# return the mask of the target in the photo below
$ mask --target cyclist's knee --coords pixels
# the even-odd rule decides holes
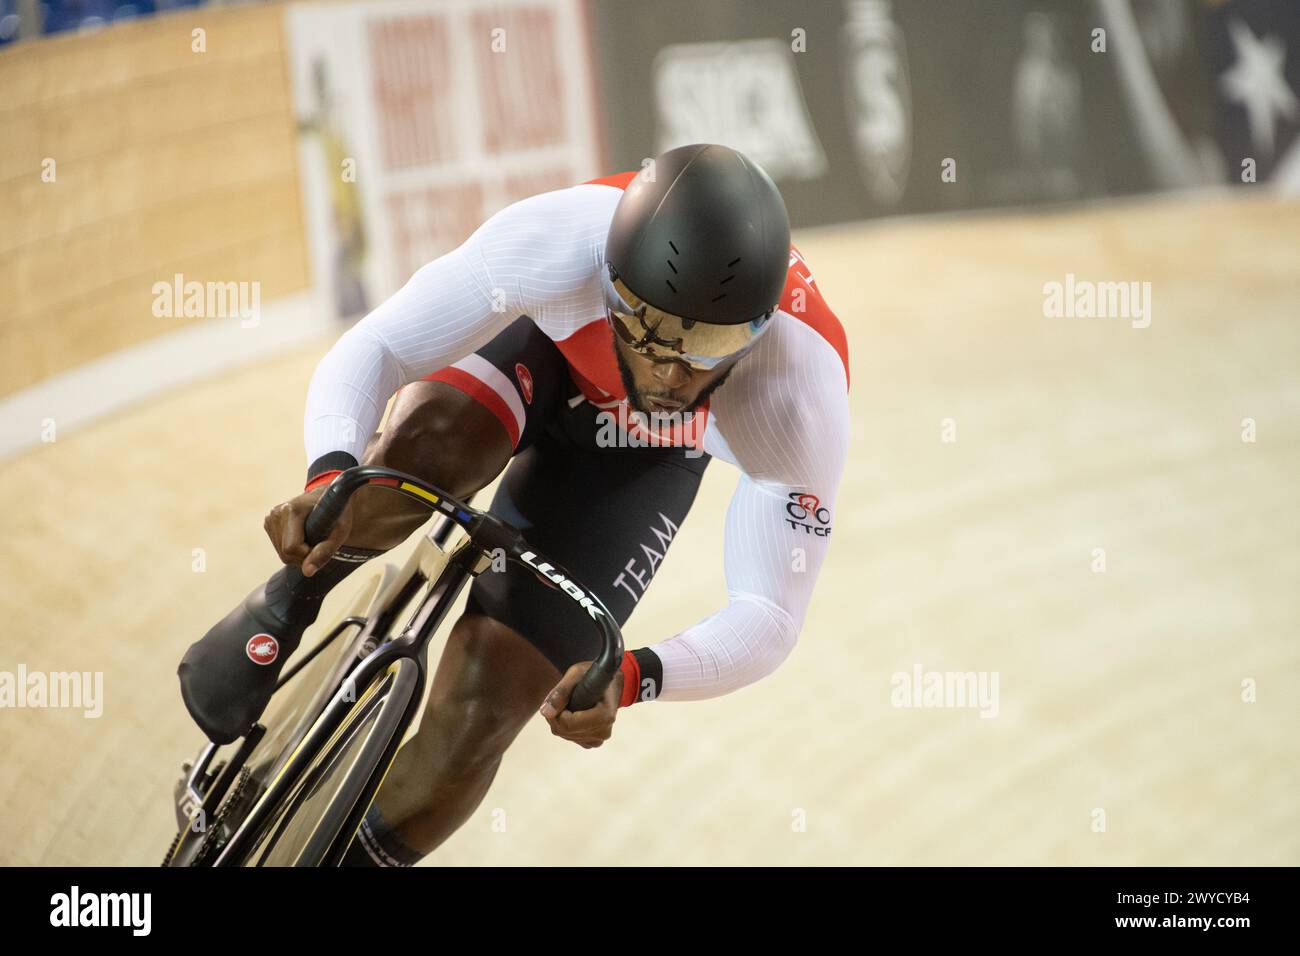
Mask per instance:
[[[468,614],[460,619],[451,634],[429,698],[419,737],[431,768],[444,778],[453,779],[477,774],[494,767],[559,677],[552,666],[510,629],[487,616]]]
[[[366,449],[365,464],[394,468],[429,482],[458,497],[467,497],[492,481],[508,462],[513,450],[509,437],[494,415],[467,395],[442,383],[422,381],[408,384],[398,394],[382,432],[374,436]],[[429,518],[429,510],[422,504],[382,488],[362,488],[356,495],[353,506],[353,531],[348,540],[349,545],[386,550],[397,545]]]
[[[428,754],[430,769],[442,783],[481,775],[495,768],[521,728],[516,715],[497,702],[479,697],[429,700],[427,718],[433,732]]]

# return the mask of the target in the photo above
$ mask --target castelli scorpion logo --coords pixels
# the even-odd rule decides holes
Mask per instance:
[[[534,385],[532,375],[528,367],[521,363],[517,363],[515,367],[516,378],[519,384],[522,395],[526,403],[530,405],[533,397]]]
[[[821,536],[829,536],[831,529],[829,525],[830,517],[829,510],[822,506],[818,497],[810,493],[792,492],[788,496],[789,500],[786,505],[787,516],[786,521],[793,529],[802,528],[806,533]]]
[[[268,665],[272,663],[278,658],[279,648],[278,641],[272,635],[261,633],[250,638],[246,645],[246,656],[257,665]]]

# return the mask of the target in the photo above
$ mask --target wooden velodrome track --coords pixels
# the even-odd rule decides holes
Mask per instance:
[[[797,236],[828,299],[850,330],[854,446],[840,496],[833,548],[798,649],[772,678],[719,701],[640,706],[620,716],[613,742],[593,752],[553,739],[539,717],[522,733],[481,810],[433,859],[432,864],[1300,864],[1300,697],[1297,641],[1300,441],[1300,203],[1207,199],[1035,215],[885,223]],[[299,487],[303,463],[299,429],[305,384],[327,341],[312,348],[189,387],[0,464],[0,497],[7,502],[0,568],[0,669],[104,672],[104,716],[94,720],[66,710],[0,710],[0,862],[11,864],[156,864],[172,835],[171,780],[200,742],[180,703],[174,671],[182,650],[273,567],[260,516]],[[723,599],[719,530],[735,472],[716,464],[648,599],[628,626],[629,645],[648,643],[699,618]],[[1151,281],[1152,326],[1135,330],[1126,319],[1044,319],[1042,285],[1072,273],[1082,279]],[[969,710],[892,707],[891,674],[922,669],[997,672],[1000,695],[996,719]],[[1242,419],[1256,420],[1257,441],[1242,442]],[[207,571],[192,571],[192,549],[206,549]],[[942,420],[951,418],[957,441],[941,442]],[[1105,549],[1105,573],[1093,571],[1095,548]],[[1244,680],[1255,681],[1257,700],[1242,701]]]

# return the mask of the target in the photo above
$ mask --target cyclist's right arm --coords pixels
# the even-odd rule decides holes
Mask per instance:
[[[283,561],[303,565],[306,573],[320,567],[345,539],[350,517],[347,509],[329,539],[312,549],[303,542],[303,522],[325,487],[312,487],[311,480],[358,464],[392,394],[403,385],[438,371],[479,349],[523,313],[539,320],[549,302],[570,298],[587,282],[594,245],[604,238],[599,209],[583,194],[562,190],[522,199],[492,216],[462,245],[419,269],[401,289],[343,334],[318,365],[309,385],[304,421],[309,490],[271,509],[263,525]]]
[[[429,375],[465,357],[488,342],[520,315],[528,314],[540,324],[547,313],[573,311],[597,276],[598,253],[608,226],[608,199],[600,187],[580,186],[533,196],[510,205],[492,216],[461,246],[420,268],[401,289],[345,333],[319,364],[309,386],[304,424],[307,452],[314,476],[320,458],[341,452],[359,461],[391,395],[403,384]]]
[[[319,363],[309,385],[304,420],[305,443],[312,477],[327,468],[316,467],[321,458],[342,453],[356,464],[381,418],[387,400],[399,387],[463,358],[497,334],[515,316],[494,305],[493,282],[483,249],[483,228],[461,246],[420,268],[403,287],[344,333]],[[505,304],[498,293],[496,302]]]
[[[327,539],[309,547],[304,538],[304,522],[333,474],[360,463],[367,441],[378,425],[388,398],[401,386],[460,359],[494,336],[513,316],[493,309],[492,284],[477,233],[468,242],[419,269],[404,286],[340,337],[316,368],[309,385],[304,420],[305,442],[309,464],[307,491],[273,507],[264,519],[264,529],[282,562],[300,566],[309,577],[322,567],[345,541],[351,525],[351,507],[347,507]]]

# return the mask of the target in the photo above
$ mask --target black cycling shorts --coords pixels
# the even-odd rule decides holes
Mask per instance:
[[[682,448],[599,447],[600,411],[583,397],[559,348],[527,317],[522,317],[473,355],[429,377],[469,394],[496,414],[515,442],[515,452],[489,509],[518,528],[542,556],[557,562],[603,601],[621,626],[627,621],[665,556],[668,547],[692,505],[710,456],[689,457]],[[474,580],[466,611],[485,614],[523,635],[562,672],[574,663],[594,659],[600,640],[586,612],[529,571],[511,563],[502,571],[486,570]]]

